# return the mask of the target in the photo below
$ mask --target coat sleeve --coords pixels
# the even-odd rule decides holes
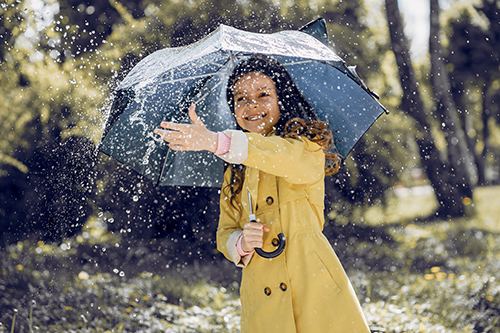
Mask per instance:
[[[317,144],[312,142],[307,139],[298,139],[284,138],[274,135],[268,136],[264,136],[254,133],[245,133],[241,131],[229,130],[224,132],[231,138],[231,144],[229,153],[218,156],[227,162],[235,164],[241,164],[258,169],[262,171],[284,179],[291,183],[300,184],[306,184],[316,182],[324,177],[324,170],[325,158],[324,153]]]
[[[231,171],[229,167],[225,174],[224,179],[223,186],[221,190],[220,203],[220,214],[218,227],[216,236],[217,240],[217,249],[228,259],[234,263],[239,267],[246,267],[252,258],[254,253],[241,257],[236,249],[236,243],[239,237],[242,233],[242,230],[238,222],[239,218],[239,213],[230,203],[230,199],[226,195],[224,189],[229,182]]]

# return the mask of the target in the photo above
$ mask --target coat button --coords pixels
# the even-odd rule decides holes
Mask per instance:
[[[267,286],[264,290],[264,292],[266,296],[270,296],[271,294],[271,289],[268,287]]]
[[[274,199],[270,196],[266,198],[266,202],[268,205],[272,205],[274,201]]]
[[[277,246],[279,245],[279,240],[277,238],[273,238],[275,239],[272,239],[272,245],[276,247]]]
[[[286,291],[287,289],[287,285],[285,283],[281,283],[280,285],[280,289],[283,291]]]

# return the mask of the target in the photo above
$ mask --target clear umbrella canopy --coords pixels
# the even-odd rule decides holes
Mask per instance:
[[[197,114],[211,131],[219,131],[235,128],[236,124],[226,100],[227,80],[236,64],[254,54],[264,54],[274,57],[283,64],[320,119],[329,122],[334,133],[339,153],[345,157],[359,139],[384,110],[354,71],[348,68],[342,59],[323,43],[311,35],[301,31],[284,31],[272,34],[252,33],[221,25],[216,31],[196,43],[184,47],[163,49],[148,56],[136,65],[116,89],[115,97],[99,148],[100,150],[163,185],[210,186],[222,186],[223,162],[210,152],[178,152],[169,149],[165,142],[153,134],[153,130],[163,121],[188,122],[187,109],[193,103],[197,103]]]

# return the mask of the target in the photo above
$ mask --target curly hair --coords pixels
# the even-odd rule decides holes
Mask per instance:
[[[269,77],[275,83],[280,111],[280,117],[274,128],[276,135],[286,138],[298,139],[303,136],[318,144],[324,152],[326,160],[325,169],[326,176],[334,174],[339,170],[341,159],[340,154],[331,152],[336,151],[332,133],[329,129],[328,123],[319,120],[313,109],[304,97],[283,65],[276,59],[265,55],[257,54],[237,64],[228,80],[226,92],[227,100],[232,113],[234,114],[234,102],[233,87],[240,78],[251,72],[259,72]],[[245,166],[238,164],[231,164],[231,175],[230,182],[223,191],[229,191],[230,203],[234,206],[235,197],[242,191],[244,179]],[[242,129],[238,124],[237,129]]]

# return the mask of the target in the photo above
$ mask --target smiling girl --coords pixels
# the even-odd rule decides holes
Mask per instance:
[[[230,260],[243,269],[240,293],[242,306],[241,332],[339,332],[344,333],[369,332],[369,328],[351,284],[330,244],[322,232],[324,221],[324,176],[338,171],[340,157],[328,151],[333,145],[333,139],[326,123],[320,122],[284,67],[271,57],[257,55],[237,65],[228,81],[227,99],[238,125],[237,129],[216,133],[208,130],[196,115],[194,105],[188,111],[193,124],[176,124],[165,122],[155,131],[175,150],[209,150],[228,163],[220,199],[220,216],[217,234],[217,248]],[[279,232],[287,236],[285,250],[276,258],[266,259],[256,255],[254,249],[274,250]],[[254,211],[258,222],[249,222],[250,211]],[[253,204],[250,210],[247,191],[249,191]]]

